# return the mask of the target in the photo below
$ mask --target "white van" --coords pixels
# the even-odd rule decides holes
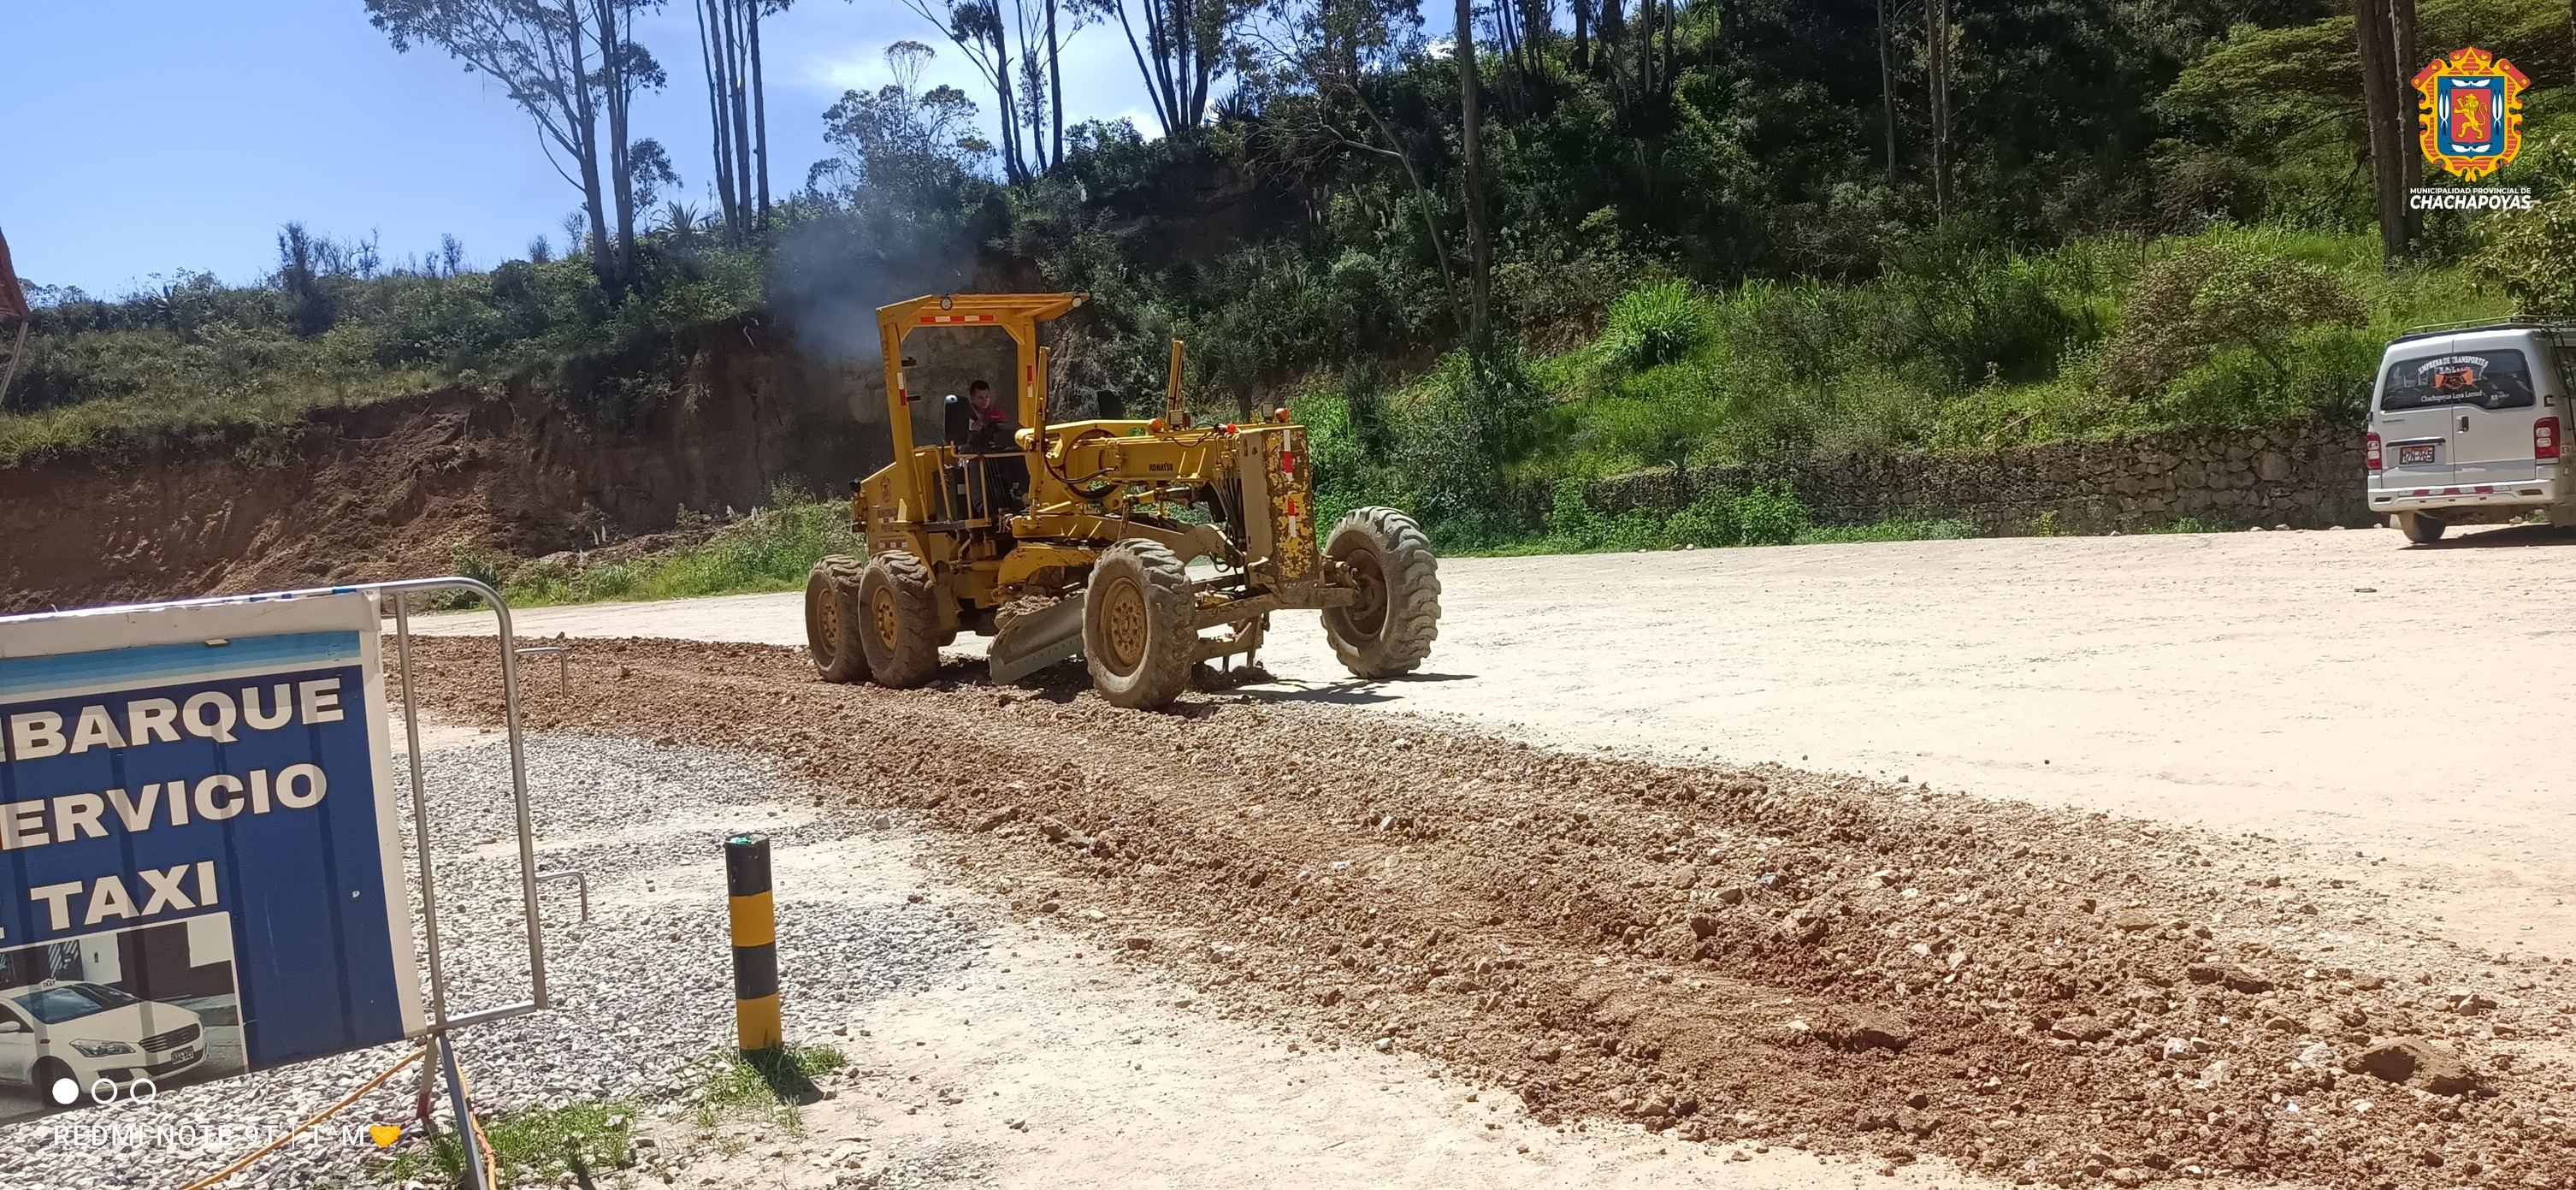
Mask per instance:
[[[2553,525],[2576,524],[2576,488],[2561,477],[2561,442],[2569,390],[2559,366],[2560,353],[2576,346],[2576,325],[2508,324],[2434,330],[2400,337],[2387,348],[2373,397],[2365,448],[2370,511],[2392,517],[2411,542],[2428,543],[2439,539],[2450,525],[2509,521],[2533,512],[2546,512]]]

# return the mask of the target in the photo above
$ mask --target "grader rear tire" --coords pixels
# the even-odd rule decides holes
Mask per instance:
[[[849,556],[829,556],[818,561],[810,571],[806,589],[805,614],[810,656],[823,680],[843,683],[864,680],[869,674],[868,660],[860,636],[860,618],[856,611],[856,596],[865,563]]]
[[[1196,606],[1185,565],[1172,550],[1156,542],[1138,539],[1121,542],[1104,551],[1095,565],[1084,597],[1083,644],[1090,674],[1100,695],[1114,705],[1131,709],[1157,709],[1169,704],[1189,687],[1198,633],[1193,621]]]
[[[861,575],[855,609],[860,620],[859,632],[871,675],[879,685],[900,689],[917,687],[929,681],[938,671],[940,629],[937,619],[935,582],[927,565],[909,552],[892,551],[872,556]]]
[[[1412,518],[1392,508],[1366,507],[1348,512],[1326,537],[1325,554],[1350,569],[1361,593],[1357,602],[1347,607],[1324,609],[1322,622],[1338,659],[1356,676],[1369,679],[1386,678],[1415,670],[1429,655],[1437,634],[1441,592],[1436,560],[1426,535]]]

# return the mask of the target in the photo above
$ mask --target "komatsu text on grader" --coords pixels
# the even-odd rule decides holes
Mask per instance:
[[[1440,587],[1429,541],[1411,518],[1386,507],[1352,510],[1318,544],[1305,432],[1280,410],[1260,423],[1195,427],[1180,402],[1178,341],[1162,417],[1048,423],[1049,349],[1038,345],[1038,326],[1081,306],[1087,295],[956,295],[917,298],[878,309],[895,461],[852,487],[851,518],[866,539],[868,558],[826,557],[809,574],[805,613],[812,658],[825,679],[910,687],[930,681],[939,667],[939,649],[965,630],[991,636],[991,680],[1003,684],[1083,656],[1098,692],[1117,706],[1164,706],[1187,688],[1198,663],[1260,649],[1274,611],[1317,608],[1337,657],[1356,676],[1379,679],[1416,669],[1437,635]],[[903,353],[906,335],[918,328],[997,328],[1015,342],[1016,442],[977,451],[971,440],[918,445]]]

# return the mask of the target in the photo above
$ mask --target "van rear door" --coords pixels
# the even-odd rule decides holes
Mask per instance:
[[[2535,478],[2532,425],[2537,415],[2530,406],[2492,410],[2465,405],[2455,408],[2452,435],[2455,459],[2454,482],[2466,492],[2478,492],[2501,485],[2526,484]]]

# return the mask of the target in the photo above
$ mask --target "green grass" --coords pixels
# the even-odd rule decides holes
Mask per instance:
[[[187,338],[161,330],[93,332],[57,348],[57,355],[76,356],[90,390],[107,395],[30,411],[0,413],[0,466],[13,466],[38,457],[76,452],[108,440],[139,446],[229,450],[248,462],[281,462],[293,435],[317,409],[373,403],[453,386],[454,381],[422,368],[385,369],[353,355],[335,339],[301,340],[284,334],[216,327]],[[22,384],[11,403],[23,406],[29,395]]]
[[[1831,544],[1958,539],[1976,536],[1974,526],[1963,519],[1926,516],[1896,516],[1858,526],[1817,526],[1794,491],[1784,484],[1765,484],[1747,491],[1707,490],[1686,507],[1672,512],[1637,507],[1609,517],[1589,508],[1582,482],[1569,479],[1559,483],[1542,533],[1499,541],[1454,543],[1446,551],[1449,555],[1507,557],[1782,544]]]
[[[2270,360],[2241,349],[2220,351],[2149,398],[2124,400],[2109,395],[2097,381],[2102,343],[2073,343],[2054,374],[2022,382],[1980,385],[1939,401],[1922,445],[1942,450],[1985,450],[2074,438],[2107,438],[2169,429],[2238,430],[2314,416],[2355,416],[2384,344],[2413,326],[2509,316],[2514,304],[2501,288],[2481,282],[2472,267],[2413,264],[2384,269],[2376,236],[2223,225],[2194,236],[2068,247],[2050,255],[2060,259],[2084,249],[2096,254],[2083,282],[2059,290],[2060,300],[2079,303],[2109,336],[2116,333],[2125,289],[2148,264],[2204,245],[2296,262],[2325,271],[2367,314],[2359,327],[2314,327],[2293,335],[2287,351]]]
[[[2222,224],[2186,237],[2105,236],[2032,253],[1989,248],[1907,261],[1865,284],[1754,281],[1719,290],[1656,279],[1620,298],[1596,340],[1540,358],[1497,353],[1490,387],[1464,393],[1457,356],[1406,384],[1386,388],[1364,369],[1322,376],[1290,403],[1310,431],[1323,524],[1350,507],[1379,503],[1412,511],[1448,554],[1518,554],[1955,537],[1970,531],[1949,509],[1928,506],[1869,526],[1812,526],[1788,498],[1763,507],[1735,506],[1757,493],[1733,493],[1676,513],[1596,514],[1561,498],[1566,486],[1654,470],[1694,475],[1729,466],[1905,453],[1984,453],[2073,439],[2107,440],[2167,431],[2222,433],[2359,417],[2383,345],[2412,326],[2509,315],[2512,299],[2469,264],[2382,265],[2375,235]],[[2304,285],[2306,322],[2277,328],[2236,314],[2285,278]],[[2124,305],[2141,295],[2190,314],[2122,339]],[[1474,420],[1526,390],[1539,394],[1525,426],[1497,428]],[[1557,490],[1554,512],[1528,524],[1512,491]],[[2213,254],[2228,267],[2200,272]]]
[[[771,504],[744,520],[722,527],[707,542],[661,555],[574,570],[542,562],[525,563],[509,574],[502,590],[514,608],[603,601],[640,601],[802,589],[811,565],[828,554],[865,554],[865,540],[849,529],[846,502],[814,502],[799,492],[773,491]],[[459,566],[482,560],[461,554]]]
[[[601,1187],[616,1183],[612,1173],[627,1161],[635,1137],[636,1104],[625,1099],[598,1099],[523,1110],[483,1118],[483,1129],[508,1185],[544,1185],[581,1170]],[[710,1056],[693,1065],[685,1095],[690,1123],[709,1134],[732,1122],[797,1129],[803,1127],[798,1101],[813,1090],[812,1079],[847,1065],[847,1058],[833,1047],[792,1045],[756,1054],[733,1052]],[[429,1145],[404,1148],[369,1171],[375,1182],[395,1186],[414,1179],[433,1184],[463,1185],[463,1155],[453,1130],[443,1132]]]
[[[1812,527],[1802,531],[1787,544],[1845,544],[1964,539],[1978,536],[1974,526],[1967,521],[1951,518],[1891,517],[1868,525]],[[1522,540],[1446,551],[1446,557],[1523,557],[1578,553],[1631,552],[1638,550],[1670,550],[1684,548],[1668,540],[1643,545],[1611,546],[1551,537],[1537,537]]]
[[[2251,522],[2242,519],[2216,516],[2183,516],[2165,525],[2136,530],[2142,533],[2173,534],[2191,534],[2241,532],[2251,527]]]
[[[0,466],[107,445],[160,449],[229,448],[249,462],[282,462],[296,431],[314,410],[444,390],[496,393],[516,382],[571,412],[607,422],[631,417],[669,393],[674,335],[760,306],[768,269],[764,245],[722,246],[699,237],[656,232],[640,240],[635,285],[616,297],[602,291],[584,258],[508,261],[489,271],[460,271],[453,266],[357,267],[356,245],[322,242],[319,269],[294,282],[285,270],[258,284],[228,287],[211,275],[184,273],[126,297],[101,301],[79,295],[41,309],[0,421]],[[579,383],[567,364],[587,360]]]
[[[711,1132],[730,1122],[746,1121],[792,1129],[803,1127],[799,1101],[812,1091],[812,1080],[848,1064],[846,1056],[832,1046],[791,1044],[776,1049],[754,1053],[730,1052],[702,1060],[695,1065],[689,1097],[691,1122],[703,1132]]]
[[[1891,517],[1872,524],[1856,526],[1813,527],[1799,534],[1795,544],[1835,544],[1966,539],[1977,536],[1975,527],[1966,520],[1952,518]]]
[[[483,1119],[483,1129],[507,1184],[549,1184],[577,1167],[599,1183],[626,1161],[633,1141],[635,1106],[626,1100],[581,1100],[560,1106],[534,1108]],[[464,1159],[455,1132],[442,1131],[432,1144],[395,1154],[373,1173],[379,1182],[395,1186],[414,1179],[463,1185]]]

